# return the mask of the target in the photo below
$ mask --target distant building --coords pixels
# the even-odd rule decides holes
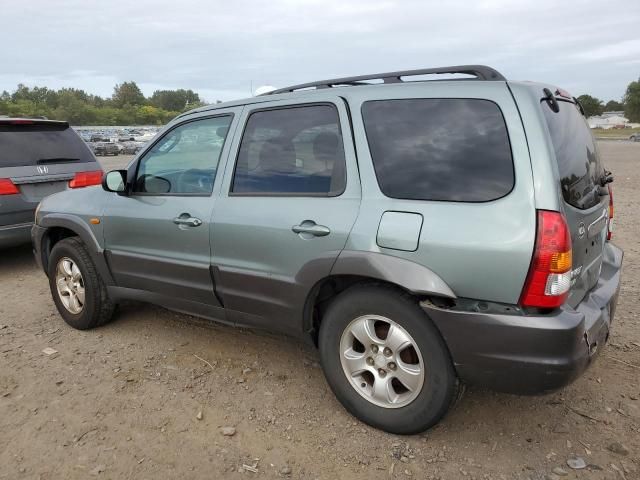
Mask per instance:
[[[629,121],[624,115],[624,111],[611,111],[609,112],[603,112],[603,115],[589,117],[587,120],[590,128],[599,128],[603,129],[620,128],[627,128]]]

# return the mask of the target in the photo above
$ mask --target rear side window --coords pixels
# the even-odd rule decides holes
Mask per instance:
[[[565,202],[579,209],[588,209],[600,203],[599,188],[599,180],[604,173],[601,165],[597,148],[590,130],[584,118],[574,103],[558,99],[559,112],[555,113],[550,109],[544,101],[541,105],[548,127],[555,154],[559,172],[562,192]]]
[[[497,199],[509,193],[514,185],[514,169],[509,139],[504,119],[498,106],[491,101],[478,99],[403,99],[397,100],[370,101],[363,104],[362,112],[367,138],[379,185],[383,193],[390,198],[425,200],[471,202],[483,202]]]
[[[73,129],[65,125],[48,125],[44,124],[22,125],[0,124],[0,167],[14,167],[66,163],[75,163],[94,162],[95,158],[82,139],[77,135]]]
[[[260,111],[251,114],[246,124],[240,147],[231,191],[236,194],[275,194],[284,195],[288,194],[333,196],[341,194],[344,190],[346,180],[344,151],[337,109],[330,105],[310,105]]]

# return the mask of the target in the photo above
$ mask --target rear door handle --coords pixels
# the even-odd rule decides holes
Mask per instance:
[[[173,221],[175,224],[180,225],[195,227],[202,225],[202,221],[198,218],[194,217],[187,213],[184,213],[179,216],[174,218]]]
[[[328,227],[321,225],[316,224],[313,220],[304,220],[301,224],[292,226],[292,231],[297,234],[303,237],[315,236],[318,237],[329,235],[331,231]]]

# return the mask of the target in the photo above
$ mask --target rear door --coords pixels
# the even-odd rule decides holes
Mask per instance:
[[[602,255],[607,233],[608,209],[609,198],[606,190],[600,183],[604,173],[596,143],[584,118],[574,102],[557,97],[559,110],[555,113],[545,101],[541,102],[557,164],[565,214],[571,231],[573,264],[572,287],[568,302],[572,306],[577,305],[589,290],[595,286],[598,280],[602,263]]]
[[[0,206],[0,226],[33,223],[34,211],[38,203],[47,196],[66,189],[77,171],[101,170],[93,154],[82,140],[66,122],[59,122],[32,120],[0,120],[0,178],[9,180],[16,186],[19,193],[12,195],[11,203],[6,197]]]
[[[224,184],[214,210],[211,238],[217,290],[223,301],[229,319],[239,324],[260,326],[295,334],[300,332],[303,307],[308,294],[316,282],[328,275],[337,257],[344,246],[357,216],[360,203],[360,187],[350,125],[344,101],[333,94],[314,94],[314,102],[272,102],[245,107],[242,116],[242,133],[234,139],[234,151],[238,154],[229,161]]]

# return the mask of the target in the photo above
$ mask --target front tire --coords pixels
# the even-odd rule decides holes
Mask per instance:
[[[106,324],[112,317],[116,306],[109,298],[105,284],[100,277],[84,243],[76,237],[69,237],[56,243],[49,258],[48,273],[50,288],[54,302],[60,314],[68,325],[80,330],[86,330]]]
[[[322,320],[319,335],[319,346],[322,365],[328,382],[338,399],[349,412],[367,424],[394,434],[415,434],[432,427],[444,416],[457,397],[459,385],[448,350],[439,332],[412,297],[391,287],[371,285],[352,287],[341,293],[329,306]]]

